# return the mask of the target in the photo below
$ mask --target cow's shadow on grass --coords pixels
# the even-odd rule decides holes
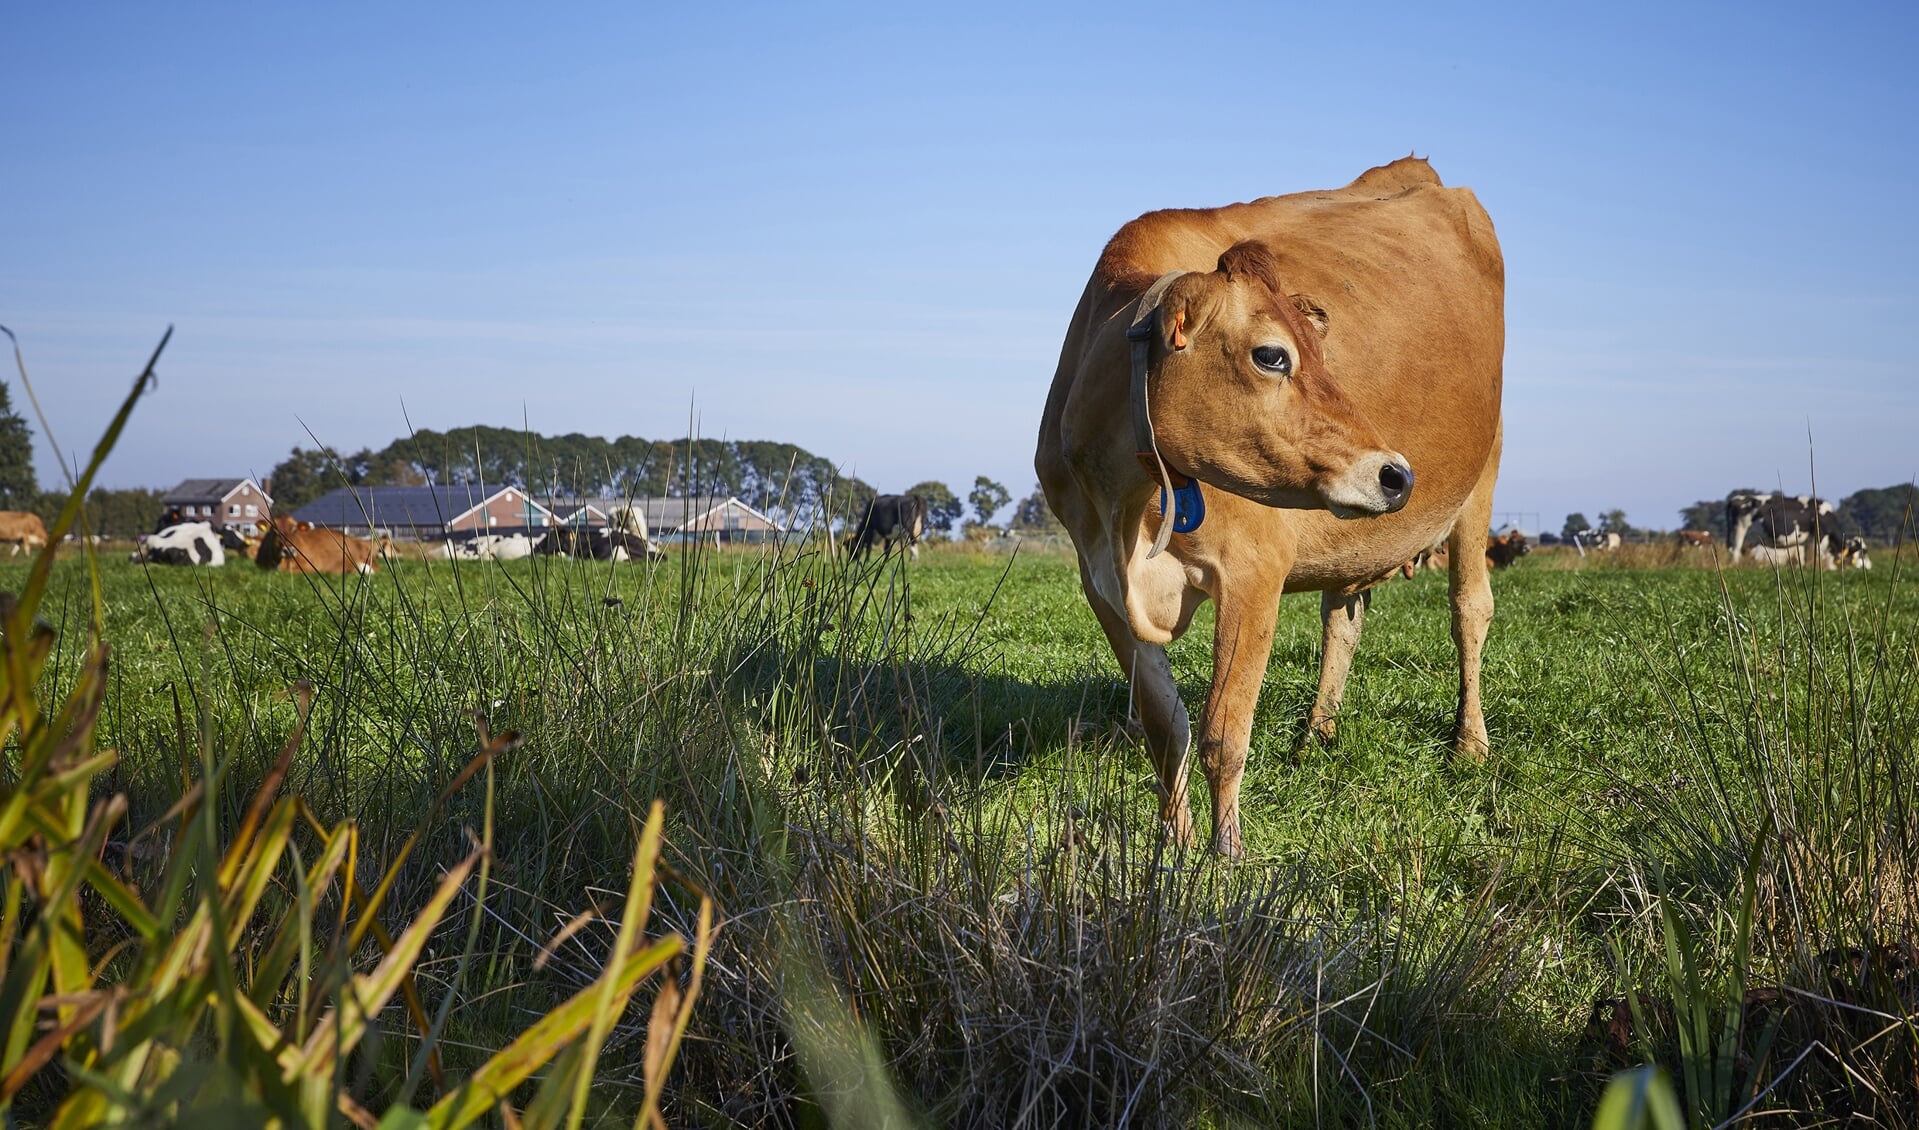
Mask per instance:
[[[865,774],[895,772],[905,765],[926,776],[986,779],[1012,776],[1075,745],[1094,740],[1129,740],[1127,689],[1118,677],[1086,669],[1064,672],[1054,680],[1025,679],[992,670],[990,665],[927,659],[888,661],[774,649],[765,649],[735,668],[734,686],[747,704],[761,704],[762,722],[773,739],[800,753],[827,754],[842,768],[857,767]]]

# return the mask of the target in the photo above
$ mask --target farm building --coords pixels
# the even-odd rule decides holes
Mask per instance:
[[[765,514],[749,506],[736,497],[709,496],[702,498],[671,498],[642,500],[636,504],[643,512],[648,529],[657,541],[682,541],[705,539],[723,543],[767,541],[779,536],[785,531]]]
[[[207,521],[217,529],[232,527],[249,536],[255,534],[268,515],[272,500],[261,486],[250,478],[186,479],[163,496],[162,513],[185,521]]]
[[[380,486],[337,489],[296,510],[292,517],[314,525],[354,532],[384,533],[400,540],[433,540],[477,533],[538,532],[555,524],[553,513],[516,487],[485,488],[473,483],[449,486],[421,487]]]
[[[614,507],[606,500],[571,500],[554,502],[551,507],[555,525],[583,528],[598,528],[608,526],[610,510]]]

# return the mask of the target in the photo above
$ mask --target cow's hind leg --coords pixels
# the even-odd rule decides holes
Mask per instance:
[[[1322,594],[1321,609],[1323,628],[1322,662],[1317,693],[1308,720],[1307,734],[1328,742],[1336,735],[1337,718],[1352,660],[1361,636],[1365,614],[1370,604],[1370,590],[1356,594],[1340,594],[1329,591]]]
[[[1163,647],[1137,640],[1123,614],[1112,610],[1081,574],[1087,598],[1123,671],[1128,675],[1131,695],[1158,780],[1162,818],[1180,844],[1189,845],[1194,838],[1186,782],[1192,728]]]
[[[1454,740],[1455,752],[1476,759],[1486,755],[1491,747],[1482,711],[1480,681],[1482,650],[1494,610],[1486,548],[1502,440],[1496,437],[1491,454],[1449,537],[1450,570],[1449,591],[1452,613],[1452,633],[1459,657],[1459,692]]]

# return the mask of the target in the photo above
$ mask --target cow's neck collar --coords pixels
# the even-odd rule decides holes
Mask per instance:
[[[1131,355],[1130,395],[1136,459],[1149,477],[1161,485],[1160,505],[1162,518],[1157,536],[1146,557],[1153,558],[1164,550],[1173,532],[1188,533],[1198,528],[1204,518],[1204,500],[1197,481],[1170,468],[1158,451],[1150,410],[1149,389],[1151,343],[1157,332],[1161,300],[1171,283],[1186,271],[1171,271],[1159,277],[1140,298],[1126,333]]]

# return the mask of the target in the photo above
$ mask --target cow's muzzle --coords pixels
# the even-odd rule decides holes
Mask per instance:
[[[1408,504],[1415,482],[1415,475],[1406,459],[1395,452],[1374,452],[1356,461],[1348,472],[1332,482],[1323,492],[1328,509],[1338,518],[1372,517],[1396,512]]]

